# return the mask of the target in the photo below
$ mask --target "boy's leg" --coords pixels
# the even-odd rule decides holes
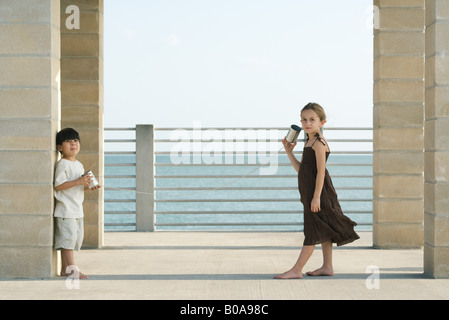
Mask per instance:
[[[66,249],[62,249],[61,252],[61,259],[62,265],[61,272],[61,276],[68,276],[71,274],[66,272],[67,271],[67,267],[76,265],[75,264],[74,261],[74,254],[73,250]]]
[[[65,219],[57,219],[57,226],[58,226],[55,238],[57,238],[57,248],[61,248],[61,276],[71,276],[76,270],[80,279],[87,279],[88,277],[77,270],[74,258],[74,251],[78,251],[80,250],[84,235],[84,226],[82,218],[78,219],[73,219],[67,218]]]
[[[65,276],[67,277],[74,273],[76,270],[78,274],[79,279],[88,279],[88,277],[82,273],[78,271],[75,264],[74,259],[74,250],[64,249],[62,249],[61,254],[62,269],[61,270],[61,276]]]
[[[78,218],[77,220],[76,218],[77,232],[77,238],[75,246],[75,251],[80,251],[83,242],[84,236],[84,222],[83,218]],[[88,277],[82,273],[78,271],[79,273],[79,278],[82,279],[88,279]]]

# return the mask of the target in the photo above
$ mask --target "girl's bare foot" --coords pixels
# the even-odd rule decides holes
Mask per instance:
[[[77,272],[74,276],[74,273],[73,272],[69,274],[70,273],[62,273],[61,271],[61,277],[68,277],[72,276],[73,279],[88,279],[88,277],[82,273],[81,272]]]
[[[328,268],[322,267],[314,271],[310,271],[306,273],[309,276],[333,276],[334,274],[334,273],[332,268]]]
[[[292,269],[284,273],[274,277],[274,279],[301,279],[302,277],[302,272],[298,272]]]

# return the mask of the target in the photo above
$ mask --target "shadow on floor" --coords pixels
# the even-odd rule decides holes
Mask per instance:
[[[122,275],[89,275],[89,280],[171,280],[238,280],[242,281],[249,280],[262,280],[285,281],[289,280],[278,280],[272,278],[277,274],[124,274]],[[293,279],[296,280],[308,281],[311,280],[315,281],[318,280],[366,280],[370,274],[364,273],[349,273],[343,274],[337,274],[331,277],[311,277],[304,274],[303,279]],[[424,279],[426,278],[423,273],[411,273],[389,272],[391,273],[380,272],[380,279]]]

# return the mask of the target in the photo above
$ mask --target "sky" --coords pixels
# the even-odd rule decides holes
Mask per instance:
[[[202,127],[285,127],[299,122],[301,108],[309,102],[317,102],[323,106],[327,114],[327,127],[372,127],[373,31],[369,25],[372,0],[135,0],[106,0],[104,6],[105,22],[104,43],[105,127],[133,127],[137,124],[152,124],[157,127],[191,127],[200,121]]]

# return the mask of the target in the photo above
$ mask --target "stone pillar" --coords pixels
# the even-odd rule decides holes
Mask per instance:
[[[57,274],[57,261],[53,245],[53,218],[54,200],[53,189],[54,167],[57,157],[55,137],[59,127],[60,101],[60,17],[60,0],[41,0],[37,1],[17,0],[0,0],[0,165],[0,277],[50,277]]]
[[[424,53],[425,49],[424,20],[425,13],[424,0],[397,1],[393,0],[374,0],[375,9],[379,14],[378,29],[374,29],[374,96],[373,193],[373,245],[380,248],[392,248],[423,247],[423,177],[424,161],[423,152],[424,134],[423,130],[424,112]]]
[[[86,171],[90,169],[99,180],[100,184],[104,187],[104,162],[103,131],[104,127],[103,118],[104,113],[103,94],[103,0],[61,0],[61,95],[62,99],[61,118],[61,127],[72,127],[80,133],[81,143],[81,150],[77,160],[82,162]],[[84,206],[85,239],[82,247],[98,248],[103,246],[103,225],[104,207],[103,203],[104,195],[103,188],[92,192],[86,192]]]
[[[436,278],[449,278],[449,272],[449,57],[447,53],[449,49],[449,4],[449,0],[426,0],[426,95],[425,130],[425,206],[424,223],[425,227],[424,246],[424,273]]]

